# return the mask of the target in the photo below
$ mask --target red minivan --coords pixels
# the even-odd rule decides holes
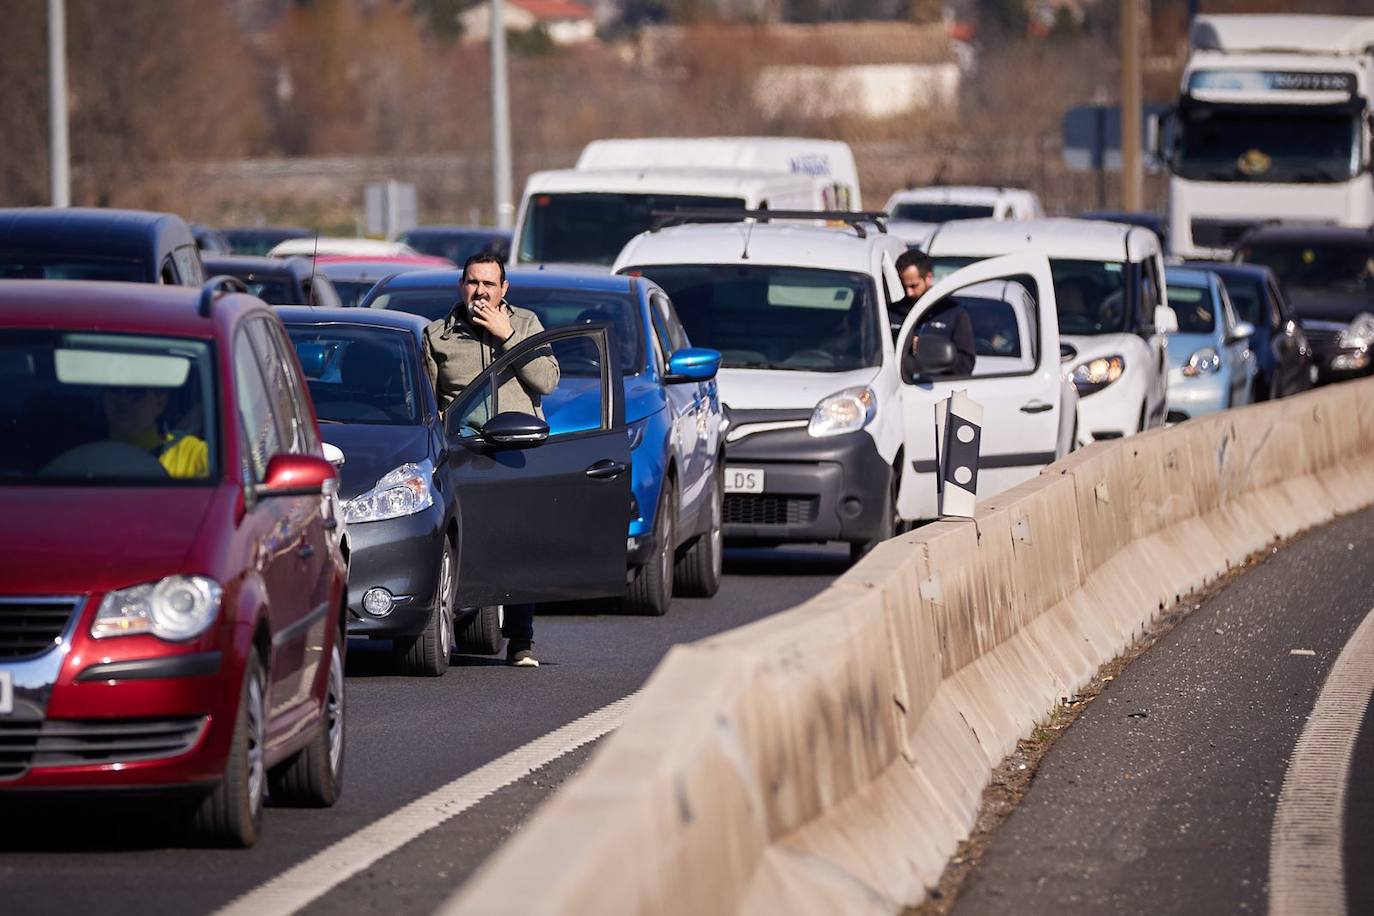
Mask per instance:
[[[163,789],[194,791],[192,829],[202,842],[247,846],[257,839],[263,802],[331,805],[340,791],[343,759],[346,566],[333,509],[336,470],[324,459],[315,416],[284,328],[270,307],[247,295],[220,292],[214,280],[202,290],[137,284],[0,280],[0,796],[34,790]]]

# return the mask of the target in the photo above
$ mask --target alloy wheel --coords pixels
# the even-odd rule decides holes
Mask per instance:
[[[443,659],[448,659],[451,655],[454,636],[453,595],[452,553],[446,549],[441,563],[440,582],[440,621],[440,650]]]
[[[328,692],[325,711],[328,742],[330,771],[336,775],[340,772],[344,745],[344,667],[340,649],[336,643],[332,653]]]
[[[265,725],[266,719],[263,688],[261,678],[250,678],[246,700],[246,741],[247,785],[251,813],[256,816],[263,804],[266,778],[265,765]]]

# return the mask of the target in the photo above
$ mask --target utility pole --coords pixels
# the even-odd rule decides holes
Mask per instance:
[[[491,77],[493,199],[497,226],[503,229],[512,228],[514,219],[514,206],[512,200],[511,146],[506,54],[506,32],[504,24],[504,0],[488,0],[490,8],[490,53]]]
[[[65,0],[47,0],[49,84],[49,137],[51,206],[70,207],[70,168],[69,157],[65,23]]]
[[[1142,209],[1143,201],[1142,141],[1141,134],[1142,110],[1142,55],[1141,0],[1121,0],[1121,99],[1120,120],[1121,124],[1122,210],[1137,211]]]

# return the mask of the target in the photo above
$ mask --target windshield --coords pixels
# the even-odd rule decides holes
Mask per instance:
[[[370,424],[395,426],[418,425],[420,411],[416,362],[412,355],[414,347],[408,331],[339,324],[292,324],[287,328],[306,379],[319,421],[323,423]]]
[[[1324,291],[1338,293],[1367,293],[1374,289],[1374,245],[1329,242],[1319,243],[1292,241],[1253,244],[1245,246],[1238,255],[1239,261],[1269,266],[1286,290]]]
[[[204,483],[215,476],[218,455],[215,386],[210,344],[199,340],[85,332],[0,330],[0,427],[15,431],[0,437],[0,483],[127,485]]]
[[[404,235],[401,240],[423,254],[446,258],[460,266],[471,256],[480,252],[489,252],[504,258],[508,256],[509,241],[500,235],[477,233],[445,233],[420,230]]]
[[[1061,334],[1090,335],[1125,332],[1128,315],[1125,299],[1125,265],[1121,262],[1107,261],[1051,259],[1051,269]],[[982,258],[965,256],[933,258],[933,272],[937,280]]]
[[[724,367],[835,372],[879,365],[881,359],[880,334],[886,332],[886,320],[879,321],[872,279],[861,273],[779,266],[697,265],[654,266],[636,269],[659,284],[668,293],[693,344],[720,350]]]
[[[1258,106],[1235,108],[1189,105],[1180,111],[1180,131],[1171,168],[1180,177],[1197,180],[1245,182],[1336,182],[1350,179],[1359,169],[1358,119],[1348,107]]]
[[[612,264],[626,243],[636,235],[652,228],[652,212],[682,208],[721,210],[744,210],[744,201],[738,198],[630,193],[566,193],[562,194],[536,194],[529,201],[521,234],[518,260],[526,262]]]
[[[133,259],[54,255],[23,252],[0,252],[0,279],[36,279],[141,282],[147,282],[151,279],[148,268],[143,262]]]
[[[1215,329],[1214,305],[1210,292],[1205,287],[1185,286],[1170,281],[1167,290],[1169,306],[1174,310],[1178,320],[1178,333],[1189,334],[1211,334]]]
[[[907,202],[895,204],[892,213],[893,218],[916,221],[936,223],[969,219],[988,218],[994,216],[994,208],[990,205],[979,205],[924,202]]]
[[[343,307],[357,307],[376,284],[377,280],[363,280],[359,281],[347,280],[331,280],[333,285],[339,296]]]
[[[249,294],[258,298],[269,304],[276,305],[292,305],[305,304],[303,298],[298,292],[294,284],[284,279],[273,279],[249,277],[241,277],[244,281]]]

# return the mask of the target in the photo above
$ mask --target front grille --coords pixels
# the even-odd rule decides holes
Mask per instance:
[[[1191,222],[1191,232],[1194,245],[1207,248],[1215,248],[1232,249],[1246,232],[1260,224],[1255,221],[1194,218]]]
[[[818,497],[812,496],[785,496],[765,494],[727,494],[724,499],[724,522],[728,524],[751,525],[799,525],[813,522],[817,514]]]
[[[11,660],[41,655],[55,647],[80,599],[73,597],[0,597],[0,659]]]
[[[174,756],[188,751],[199,739],[206,722],[204,715],[163,719],[25,720],[0,719],[0,779],[16,779],[32,768],[123,763]]]
[[[1320,356],[1330,356],[1340,349],[1337,342],[1338,335],[1346,326],[1338,323],[1322,322],[1304,322],[1302,326],[1303,332],[1314,352]]]

